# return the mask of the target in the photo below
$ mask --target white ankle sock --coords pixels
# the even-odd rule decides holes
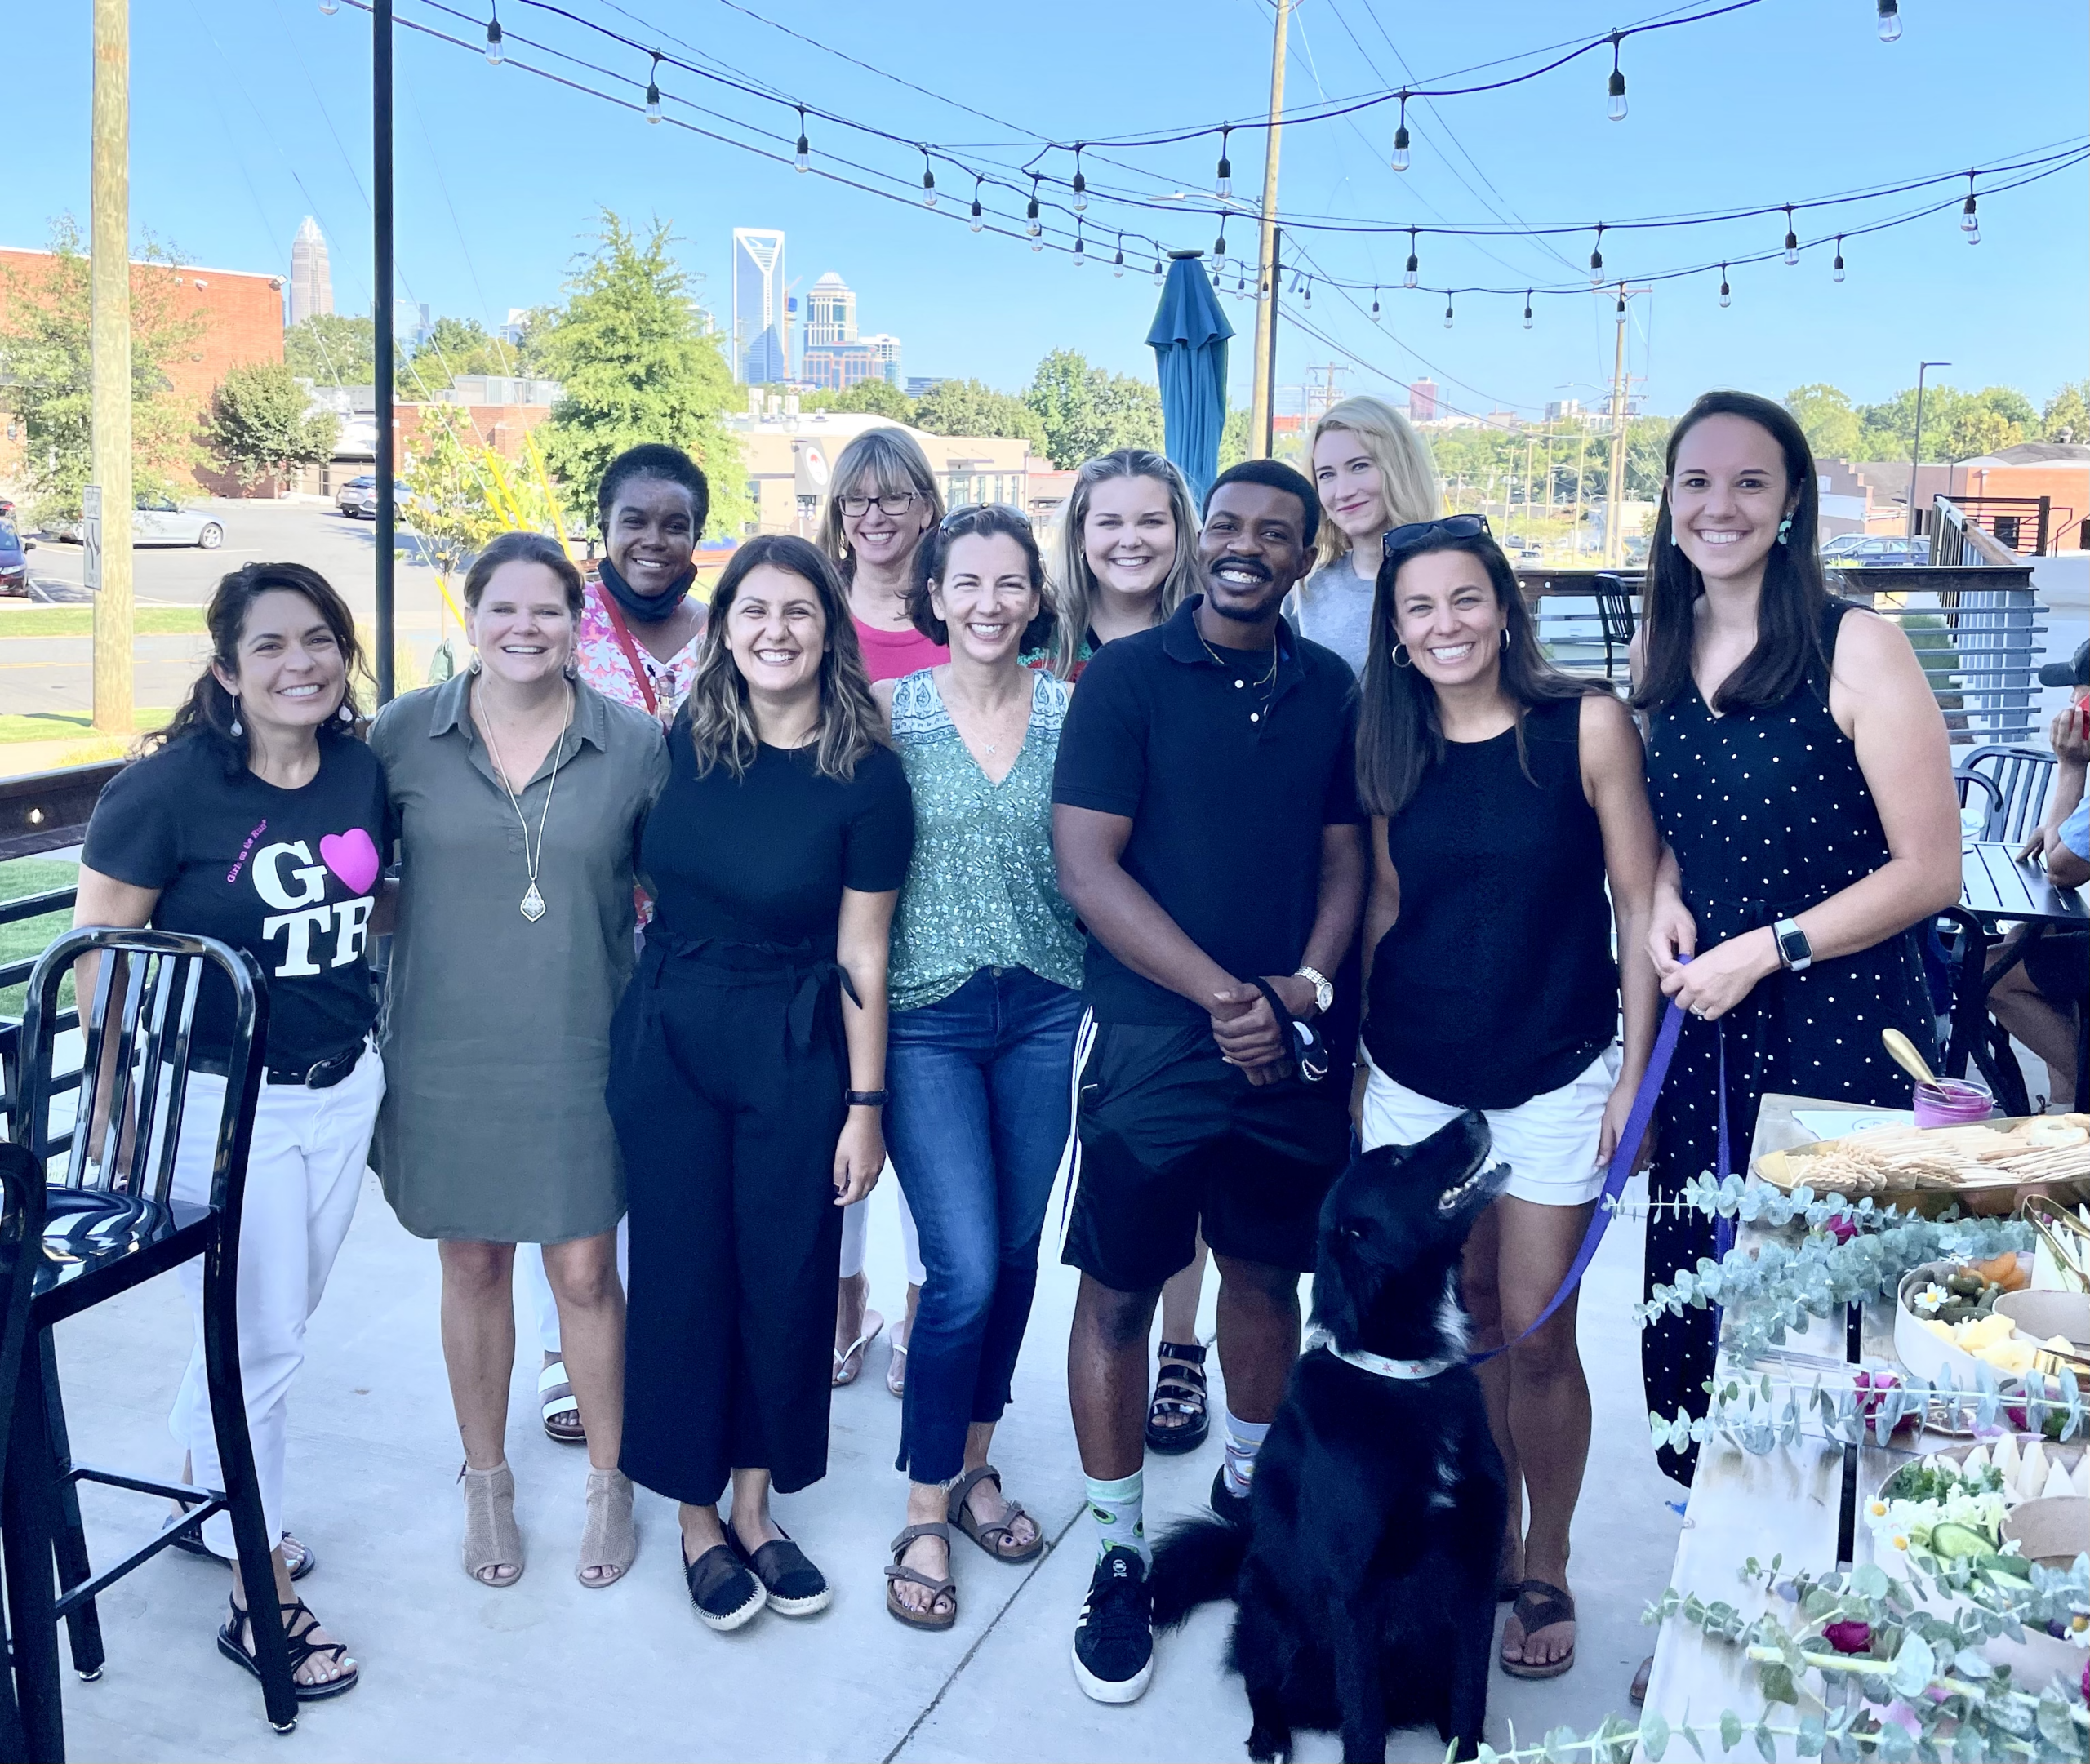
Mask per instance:
[[[1143,1471],[1136,1471],[1126,1477],[1110,1481],[1086,1480],[1088,1507],[1099,1527],[1098,1559],[1111,1546],[1136,1551],[1145,1562],[1152,1560],[1143,1529]]]
[[[1229,1410],[1225,1413],[1223,1437],[1225,1457],[1224,1473],[1228,1491],[1240,1499],[1248,1496],[1254,1473],[1255,1460],[1272,1424],[1243,1421]]]

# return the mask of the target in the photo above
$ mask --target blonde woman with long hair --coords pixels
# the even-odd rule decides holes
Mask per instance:
[[[1442,485],[1427,443],[1399,412],[1381,398],[1367,394],[1342,399],[1318,419],[1309,439],[1311,472],[1323,513],[1314,571],[1296,592],[1291,610],[1304,636],[1341,654],[1360,678],[1372,633],[1372,610],[1384,537],[1394,527],[1436,519],[1443,511]]]
[[[1098,647],[1114,639],[1162,623],[1197,589],[1194,540],[1199,526],[1187,485],[1173,464],[1152,450],[1129,447],[1089,460],[1079,468],[1057,531],[1052,568],[1053,636],[1049,646],[1024,658],[1071,682]]]

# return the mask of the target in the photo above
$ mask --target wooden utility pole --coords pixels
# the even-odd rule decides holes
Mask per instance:
[[[1254,338],[1248,446],[1251,456],[1270,456],[1274,407],[1275,322],[1278,299],[1276,226],[1283,100],[1288,16],[1292,0],[1274,0],[1275,21],[1259,247],[1259,282],[1268,295],[1258,302]]]
[[[91,473],[100,493],[100,587],[94,605],[93,726],[104,733],[127,734],[133,729],[132,380],[128,241],[128,0],[93,0],[91,202]]]
[[[1587,415],[1578,413],[1577,422],[1580,436],[1577,455],[1574,505],[1574,535],[1572,549],[1574,561],[1579,562],[1582,549],[1581,539],[1585,489],[1585,477],[1589,433]]]
[[[1607,567],[1616,567],[1622,560],[1621,501],[1624,488],[1629,379],[1626,371],[1626,302],[1633,295],[1647,291],[1621,286],[1616,290],[1616,336],[1612,398],[1612,424],[1604,532],[1603,561]]]

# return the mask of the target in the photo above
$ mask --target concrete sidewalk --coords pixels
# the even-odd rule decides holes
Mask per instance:
[[[1012,1407],[994,1455],[1057,1547],[1028,1569],[1000,1566],[959,1540],[960,1622],[943,1637],[905,1631],[882,1609],[886,1542],[902,1523],[905,1484],[893,1468],[899,1407],[883,1387],[886,1344],[874,1346],[862,1380],[836,1395],[829,1477],[776,1508],[837,1587],[829,1612],[795,1624],[772,1613],[727,1637],[701,1628],[686,1602],[670,1505],[641,1491],[639,1560],[623,1584],[592,1592],[573,1578],[585,1469],[580,1452],[548,1442],[536,1420],[534,1331],[523,1317],[509,1438],[530,1566],[512,1589],[479,1588],[459,1567],[458,1446],[437,1335],[436,1254],[398,1226],[372,1178],[310,1336],[310,1357],[292,1404],[290,1522],[322,1559],[300,1589],[361,1662],[364,1682],[340,1700],[310,1706],[287,1740],[267,1729],[256,1685],[215,1651],[229,1586],[222,1568],[168,1552],[100,1601],[109,1661],[100,1682],[65,1680],[69,1744],[74,1758],[270,1760],[1238,1759],[1250,1724],[1245,1696],[1221,1665],[1230,1612],[1212,1606],[1160,1645],[1154,1684],[1140,1704],[1115,1709],[1089,1703],[1075,1686],[1067,1655],[1093,1551],[1065,1393],[1064,1352],[1075,1282],[1051,1242]],[[1629,1303],[1639,1293],[1640,1231],[1630,1217],[1616,1223],[1586,1282],[1581,1336],[1595,1403],[1595,1440],[1575,1538],[1581,1637],[1574,1669],[1550,1683],[1492,1682],[1490,1740],[1532,1739],[1563,1722],[1584,1731],[1625,1703],[1629,1678],[1652,1640],[1639,1613],[1665,1584],[1679,1522],[1648,1449]],[[164,1418],[189,1347],[189,1320],[170,1278],[62,1327],[58,1344],[77,1457],[158,1474],[179,1467]],[[1149,1464],[1149,1525],[1201,1506],[1219,1455],[1216,1439],[1191,1457]],[[89,1541],[99,1562],[158,1517],[149,1500],[88,1490]],[[874,1304],[892,1316],[903,1294],[896,1213],[883,1195],[874,1199]],[[1433,1734],[1397,1735],[1390,1757],[1441,1757]],[[1338,1757],[1335,1735],[1301,1735],[1302,1760]]]

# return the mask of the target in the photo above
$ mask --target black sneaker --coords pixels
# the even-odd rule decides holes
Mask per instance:
[[[1145,1564],[1136,1551],[1114,1545],[1107,1548],[1096,1567],[1074,1640],[1073,1667],[1081,1689],[1092,1700],[1108,1704],[1126,1704],[1137,1700],[1149,1684],[1153,1668],[1151,1602]]]
[[[726,1527],[727,1539],[736,1555],[761,1581],[768,1606],[786,1617],[809,1616],[825,1609],[831,1602],[832,1590],[820,1571],[787,1535],[768,1541],[751,1551],[747,1549],[730,1525]]]
[[[1251,1523],[1251,1495],[1235,1495],[1229,1486],[1223,1464],[1216,1473],[1210,1495],[1210,1504],[1214,1513],[1229,1524],[1247,1531]]]
[[[693,1564],[685,1558],[685,1574],[690,1595],[700,1620],[711,1628],[723,1633],[736,1629],[758,1615],[769,1601],[762,1582],[730,1547],[723,1544],[706,1550]]]

